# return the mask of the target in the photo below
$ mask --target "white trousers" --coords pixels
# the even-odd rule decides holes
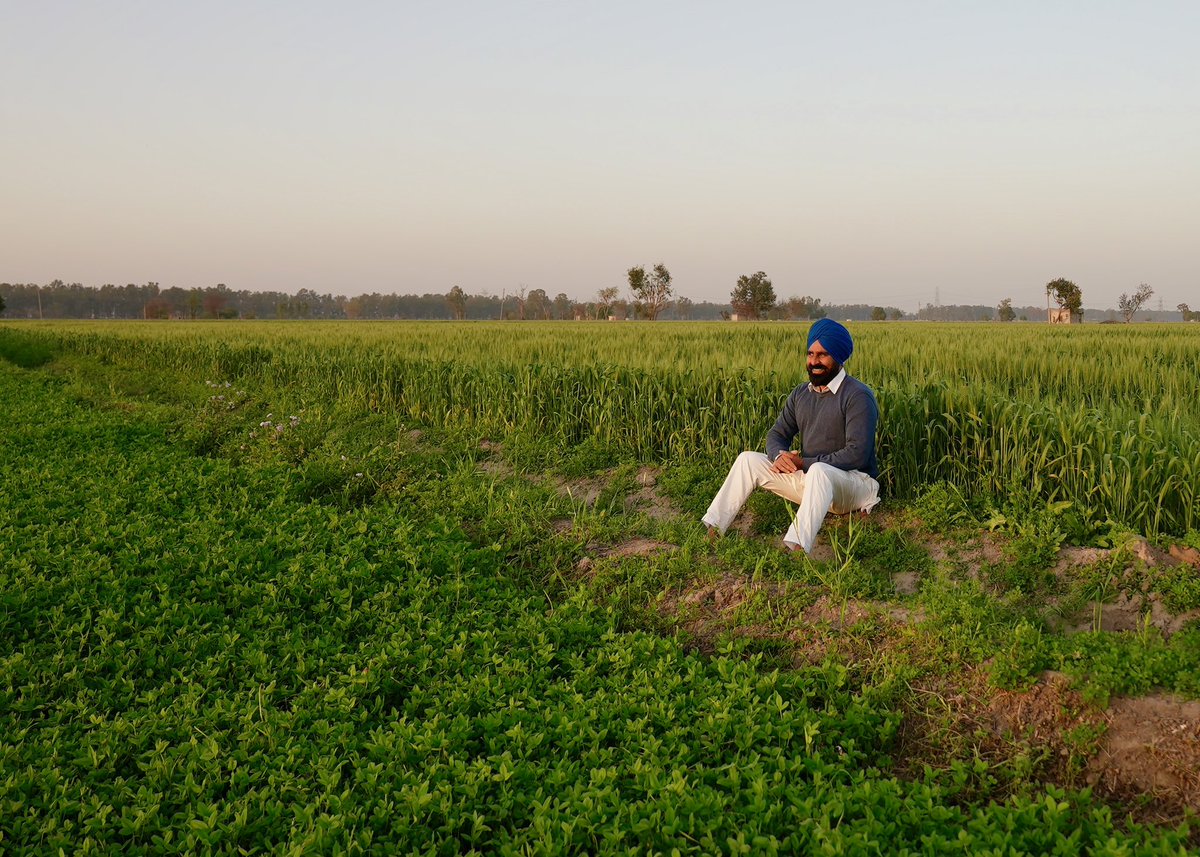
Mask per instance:
[[[753,490],[760,487],[799,505],[799,509],[784,538],[785,544],[811,553],[817,533],[827,513],[843,514],[858,510],[869,511],[879,502],[879,484],[873,477],[859,471],[847,471],[822,463],[815,463],[806,471],[784,474],[775,472],[766,454],[747,451],[739,455],[720,489],[701,521],[724,534]]]

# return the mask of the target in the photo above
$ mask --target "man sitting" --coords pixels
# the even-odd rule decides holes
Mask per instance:
[[[725,532],[753,490],[759,486],[799,505],[799,511],[784,537],[785,546],[811,554],[817,533],[829,510],[839,515],[858,510],[869,511],[879,502],[878,469],[874,445],[879,410],[872,390],[846,372],[844,366],[854,350],[849,330],[831,319],[820,319],[811,326],[808,337],[807,366],[809,382],[793,389],[767,439],[767,454],[749,451],[739,454],[724,483],[702,519],[708,526],[710,538]],[[791,451],[791,444],[799,434],[800,451]]]

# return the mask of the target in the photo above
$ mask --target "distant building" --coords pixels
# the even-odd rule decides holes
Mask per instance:
[[[1082,322],[1082,314],[1078,312],[1073,312],[1067,308],[1052,308],[1048,310],[1048,322],[1051,324],[1078,324]]]

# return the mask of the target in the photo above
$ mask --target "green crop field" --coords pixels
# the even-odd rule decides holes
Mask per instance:
[[[775,497],[753,497],[737,530],[710,545],[698,520],[737,451],[760,447],[786,395],[803,377],[804,325],[694,323],[0,322],[0,853],[1186,854],[1200,846],[1200,570],[1187,563],[1200,540],[1200,328],[1189,325],[1092,326],[857,324],[851,371],[878,391],[884,506],[869,518],[831,521],[813,559],[779,550],[788,510]],[[1160,732],[1125,733],[1152,711],[1165,712]]]

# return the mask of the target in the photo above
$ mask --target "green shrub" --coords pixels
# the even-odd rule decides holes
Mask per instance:
[[[50,362],[55,357],[55,350],[49,341],[43,337],[9,328],[0,328],[0,358],[21,368],[28,369],[38,368]]]

